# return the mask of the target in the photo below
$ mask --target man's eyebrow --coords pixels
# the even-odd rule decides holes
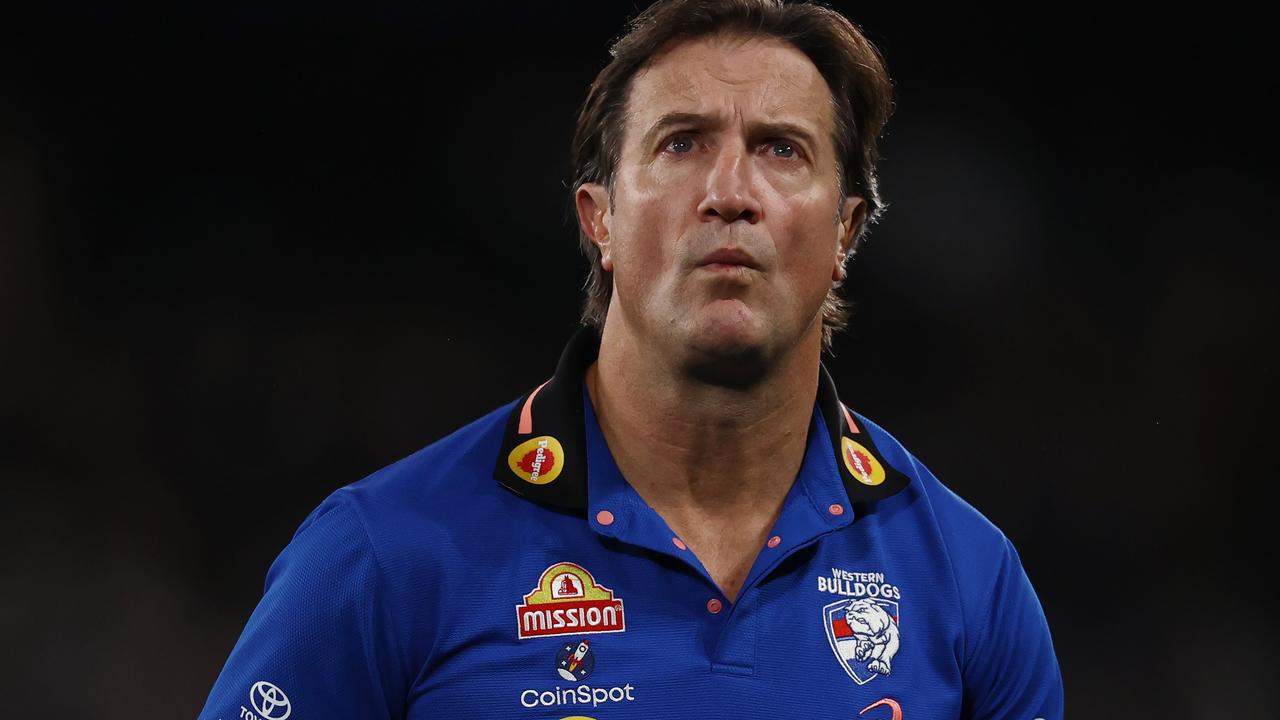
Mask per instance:
[[[721,123],[717,117],[699,113],[685,112],[668,112],[659,117],[646,132],[642,140],[642,147],[650,147],[659,134],[674,126],[690,126],[701,129],[718,127]],[[812,148],[817,148],[817,140],[813,133],[797,123],[783,121],[750,122],[749,129],[753,135],[771,137],[778,136],[793,137]]]
[[[674,126],[685,126],[704,127],[715,124],[714,118],[703,114],[687,112],[668,112],[659,117],[646,132],[642,139],[642,147],[647,148],[651,146],[659,134]]]
[[[799,139],[802,143],[815,150],[818,146],[816,137],[807,129],[795,123],[784,121],[755,123],[751,125],[757,134],[768,137],[791,137]]]

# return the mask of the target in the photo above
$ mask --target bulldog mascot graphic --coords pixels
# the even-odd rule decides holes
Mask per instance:
[[[892,672],[892,662],[900,647],[900,641],[896,602],[862,598],[831,603],[824,608],[824,622],[829,642],[845,670],[855,682],[862,685],[880,675],[889,676]]]
[[[886,676],[891,674],[891,662],[899,648],[899,630],[897,624],[883,607],[871,600],[864,599],[851,601],[845,613],[845,620],[857,638],[854,653],[854,659],[859,662],[865,662],[868,671]]]

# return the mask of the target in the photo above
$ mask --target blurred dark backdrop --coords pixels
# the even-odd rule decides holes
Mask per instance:
[[[0,468],[4,491],[0,610],[7,714],[34,717],[194,716],[260,593],[266,568],[306,513],[331,491],[403,456],[545,380],[576,320],[584,264],[567,214],[567,147],[577,107],[632,4],[334,3],[196,4],[181,10],[71,4],[0,23]],[[890,208],[854,266],[847,290],[857,314],[828,363],[852,406],[883,424],[950,485],[1000,525],[1018,546],[1054,629],[1072,717],[1275,717],[1272,678],[1280,668],[1264,490],[1278,477],[1268,434],[1276,389],[1276,200],[1269,31],[1261,20],[1214,5],[1131,16],[1101,5],[1029,4],[1013,9],[838,3],[884,51],[898,91],[880,170]]]

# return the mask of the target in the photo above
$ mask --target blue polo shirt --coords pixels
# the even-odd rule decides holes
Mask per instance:
[[[621,476],[599,428],[582,377],[598,351],[598,336],[584,328],[570,341],[552,378],[533,392],[331,496],[310,514],[268,572],[265,592],[214,686],[201,717],[206,720],[310,720],[316,718],[507,718],[688,720],[692,718],[1061,719],[1062,683],[1044,614],[1012,545],[997,528],[950,491],[885,431],[841,403],[823,368],[802,467],[736,601],[723,597],[698,559]]]

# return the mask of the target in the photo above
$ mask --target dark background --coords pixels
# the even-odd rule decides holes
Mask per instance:
[[[175,9],[73,5],[0,23],[0,471],[4,486],[0,613],[6,715],[33,717],[194,717],[259,595],[267,567],[307,512],[331,491],[413,451],[543,381],[575,324],[584,267],[567,214],[567,148],[578,105],[632,7],[629,3],[467,4],[220,3]],[[883,145],[882,184],[891,206],[853,267],[847,290],[858,311],[827,362],[852,407],[878,421],[1015,540],[1056,635],[1071,717],[1275,717],[1274,678],[1280,667],[1265,492],[1277,477],[1268,431],[1276,390],[1275,195],[1270,32],[1262,20],[1213,4],[1137,16],[1073,3],[1033,4],[1014,10],[873,3],[843,8],[886,54],[898,102]]]

